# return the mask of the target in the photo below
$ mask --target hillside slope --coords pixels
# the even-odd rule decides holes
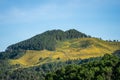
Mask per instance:
[[[78,31],[74,29],[71,29],[67,31],[57,30],[55,30],[47,31],[41,34],[39,34],[31,38],[20,42],[9,46],[7,47],[6,51],[10,51],[9,52],[16,50],[42,50],[46,49],[47,50],[53,51],[57,48],[55,47],[56,45],[56,41],[62,41],[68,39],[80,38],[87,37],[87,35]]]
[[[57,41],[57,43],[55,47],[56,47],[56,50],[54,51],[50,51],[43,49],[45,50],[27,50],[23,56],[17,59],[11,59],[10,62],[12,65],[19,64],[24,67],[34,66],[36,65],[40,65],[44,63],[47,63],[57,61],[63,61],[77,59],[84,59],[92,57],[96,57],[103,56],[105,54],[110,54],[116,51],[116,50],[120,50],[120,42],[108,42],[95,38],[80,38],[76,39],[72,39],[61,41]]]

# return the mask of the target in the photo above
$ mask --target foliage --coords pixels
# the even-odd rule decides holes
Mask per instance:
[[[10,46],[6,49],[6,51],[21,50],[45,50],[43,49],[51,50],[51,51],[55,50],[56,42],[58,40],[62,41],[63,40],[68,39],[79,38],[83,37],[87,37],[88,36],[74,29],[70,29],[72,30],[65,31],[65,32],[61,30],[57,30],[47,31],[41,34],[35,36],[27,40],[20,42],[16,44],[14,44]]]
[[[45,80],[45,77],[46,73],[50,72],[48,71],[54,72],[58,69],[63,68],[68,65],[75,64],[80,64],[96,60],[100,60],[100,58],[90,58],[92,59],[78,60],[69,60],[64,62],[58,61],[60,62],[56,62],[48,63],[37,66],[25,68],[20,67],[20,65],[16,64],[17,65],[12,65],[8,64],[7,59],[6,62],[1,62],[0,69],[0,79],[3,80],[22,80],[20,79],[25,80]]]
[[[105,55],[100,61],[96,61],[90,62],[80,65],[75,65],[77,64],[73,65],[73,64],[68,66],[64,68],[59,69],[54,72],[49,72],[46,76],[46,80],[120,80],[120,59],[118,57],[111,55]]]
[[[114,55],[119,56],[120,58],[120,50],[116,50],[113,54]]]
[[[26,68],[19,68],[19,65],[12,65],[8,64],[8,60],[1,60],[0,67],[0,79],[3,80],[35,80],[119,80],[120,78],[120,58],[117,58],[119,57],[112,55],[108,55],[108,54],[103,57],[96,58],[92,58],[83,60],[69,60],[65,62],[59,62],[47,63],[42,65]]]
[[[10,60],[11,64],[19,64],[24,66],[27,67],[38,65],[41,64],[39,65],[46,63],[58,61],[62,61],[78,59],[84,59],[92,57],[97,57],[102,56],[107,53],[108,54],[110,54],[116,50],[120,49],[120,43],[112,42],[105,42],[105,41],[94,38],[77,38],[79,39],[74,39],[61,41],[57,41],[56,49],[55,51],[43,50],[26,50],[22,56],[16,59],[12,59]],[[19,54],[20,53],[17,53],[17,57]],[[41,60],[39,59],[42,58]]]
[[[100,39],[94,38],[89,38],[90,36],[85,35],[85,34],[73,29],[67,31],[57,30],[47,31],[41,34],[35,36],[27,40],[12,45],[7,48],[5,52],[0,52],[0,79],[3,80],[53,80],[120,80],[120,59],[114,55],[120,56],[119,52],[120,47],[120,43],[117,41],[111,42],[107,42]],[[95,58],[90,58],[91,56],[92,57],[103,56],[104,54],[113,52],[116,51],[113,55],[106,55],[103,57]],[[85,59],[89,58],[91,59]],[[83,59],[85,60],[80,60]]]
[[[0,52],[0,59],[16,59],[22,56],[25,52],[24,50],[20,51],[16,50],[18,51],[15,50],[14,51],[8,52],[9,51],[4,52]]]

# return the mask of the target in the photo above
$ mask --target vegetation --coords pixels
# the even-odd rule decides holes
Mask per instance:
[[[24,50],[20,51],[17,51],[15,50],[11,52],[5,51],[7,52],[0,52],[0,60],[3,59],[16,59],[22,56],[25,52]]]
[[[20,68],[20,65],[16,64],[17,65],[10,65],[7,60],[2,61],[0,67],[0,73],[1,71],[0,75],[0,79],[3,80],[22,80],[20,79],[25,80],[44,80],[45,78],[46,73],[50,71],[56,71],[56,70],[66,66],[68,65],[75,64],[80,64],[96,60],[100,60],[100,58],[89,58],[91,59],[79,60],[69,60],[64,62],[58,61],[59,62],[55,61],[57,62],[46,63],[41,65],[35,66],[24,68]]]
[[[118,42],[108,42],[94,38],[77,38],[79,39],[74,39],[61,41],[57,41],[56,49],[55,51],[41,50],[38,51],[34,50],[29,50],[25,51],[24,55],[22,55],[22,57],[15,59],[11,59],[9,60],[11,65],[19,64],[23,67],[28,67],[37,65],[41,65],[45,63],[60,61],[74,60],[79,59],[84,59],[94,57],[99,57],[104,55],[105,54],[110,54],[114,52],[115,51],[120,49],[120,43]]]
[[[7,48],[5,52],[0,52],[0,80],[120,80],[120,52],[120,42],[115,40],[113,41],[105,41],[101,39],[95,38],[92,37],[73,29],[67,31],[57,30],[47,31],[41,34],[35,36],[27,40],[12,45]]]
[[[8,47],[7,50],[7,51],[20,50],[45,50],[43,49],[51,50],[51,51],[55,50],[56,42],[58,39],[60,41],[68,39],[79,38],[86,37],[88,36],[74,29],[70,29],[72,30],[65,31],[65,32],[61,30],[57,30],[47,31],[41,34],[35,36],[27,40],[20,42],[16,44],[14,44]]]
[[[120,80],[120,59],[118,57],[111,55],[105,55],[100,61],[96,61],[90,62],[80,65],[73,64],[66,67],[64,67],[55,71],[56,72],[51,72],[47,74],[45,79],[48,80]]]
[[[19,65],[10,65],[7,60],[1,61],[0,66],[0,79],[3,80],[35,80],[66,80],[70,79],[68,80],[119,80],[120,78],[120,62],[120,58],[116,56],[106,54],[108,55],[102,56],[104,57],[93,58],[81,60],[70,60],[63,62],[60,61],[56,62],[48,63],[40,65],[27,68],[19,68],[18,69]]]
[[[116,50],[113,54],[114,55],[119,56],[120,58],[120,50]]]

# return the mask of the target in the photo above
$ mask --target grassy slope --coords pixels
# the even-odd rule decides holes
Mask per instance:
[[[94,57],[102,56],[107,53],[108,54],[109,54],[115,51],[116,50],[120,49],[120,42],[105,42],[105,41],[94,38],[79,38],[81,39],[76,39],[68,40],[60,42],[57,42],[56,51],[46,51],[48,50],[38,51],[30,50],[26,51],[25,56],[24,54],[21,58],[14,60],[10,60],[11,64],[20,64],[25,67],[33,66],[38,65],[49,62],[58,61],[60,60],[63,61],[71,59],[79,59],[79,58],[83,59],[87,58]]]

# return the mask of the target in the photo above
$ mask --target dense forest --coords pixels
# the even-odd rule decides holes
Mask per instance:
[[[19,65],[9,65],[7,61],[4,60],[3,62],[1,59],[0,68],[0,79],[3,80],[120,80],[120,59],[116,54],[110,55],[107,54],[102,57],[86,59],[82,60],[70,60],[63,62],[57,62],[47,63],[42,65],[26,68],[19,68],[18,69]],[[118,52],[117,54],[119,54]]]
[[[55,50],[56,42],[58,39],[60,41],[68,39],[78,38],[89,37],[87,35],[78,31],[74,29],[70,29],[70,30],[63,32],[65,31],[59,30],[55,30],[47,31],[41,34],[35,36],[29,39],[16,44],[14,44],[10,46],[6,49],[6,51],[10,51],[8,52],[15,50],[45,50],[43,49],[51,50],[51,51]]]
[[[21,57],[25,52],[25,50],[20,51],[16,50],[10,52],[8,51],[4,52],[0,52],[0,60],[3,59],[15,59]]]
[[[120,59],[115,56],[111,55],[106,55],[99,61],[95,61],[86,63],[79,65],[73,64],[66,67],[64,67],[55,71],[56,72],[51,72],[46,75],[46,80],[120,80]]]
[[[9,65],[8,61],[2,61],[1,59],[0,67],[1,65],[0,70],[1,73],[0,74],[0,79],[5,80],[22,80],[20,79],[25,80],[45,80],[45,77],[48,72],[54,72],[58,69],[59,69],[68,65],[76,64],[77,65],[84,63],[91,62],[95,60],[100,60],[100,58],[89,58],[91,59],[77,60],[70,60],[63,62],[60,61],[58,62],[47,63],[42,65],[32,67],[26,68],[18,68],[19,66],[18,64],[14,65]],[[17,68],[19,69],[16,69]]]

